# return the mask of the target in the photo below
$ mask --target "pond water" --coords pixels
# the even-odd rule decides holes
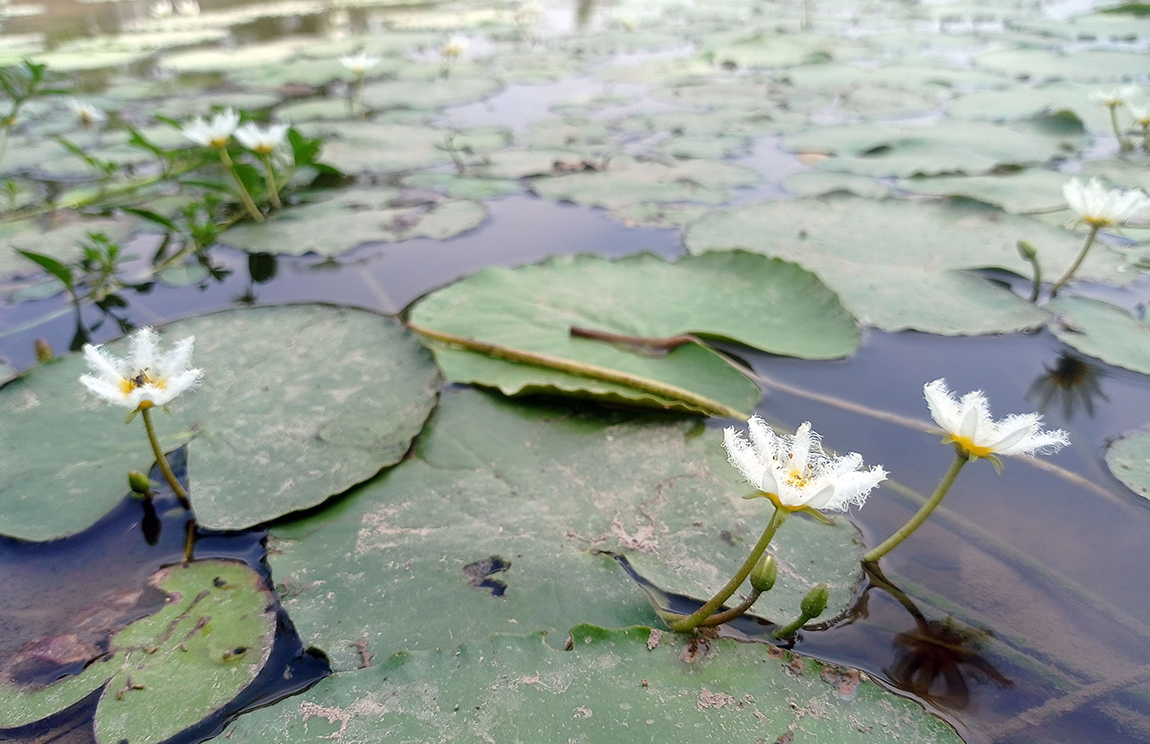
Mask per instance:
[[[329,257],[261,243],[247,252],[230,246],[225,233],[200,270],[155,281],[147,273],[161,237],[138,229],[123,238],[126,285],[106,300],[73,305],[63,293],[35,298],[44,277],[26,269],[0,283],[0,359],[19,371],[35,367],[38,338],[61,354],[87,341],[101,344],[137,327],[239,306],[320,301],[400,314],[425,294],[489,266],[520,266],[552,256],[591,253],[616,258],[646,251],[674,260],[695,252],[706,214],[849,189],[867,198],[925,188],[903,176],[931,166],[944,141],[909,147],[910,171],[870,167],[899,145],[896,137],[844,157],[846,134],[824,143],[795,143],[810,131],[842,125],[926,125],[959,119],[954,101],[981,95],[991,120],[1023,121],[1013,103],[993,94],[1038,88],[1071,107],[1095,88],[1148,79],[1147,67],[1096,56],[1079,79],[1059,66],[1047,87],[1031,85],[1067,50],[1144,57],[1150,38],[1143,15],[1132,16],[1127,34],[1085,1],[1041,5],[848,2],[615,5],[546,3],[527,21],[510,22],[513,5],[432,5],[417,11],[372,3],[261,6],[205,0],[193,14],[131,1],[0,5],[0,63],[29,53],[59,65],[84,97],[117,104],[140,127],[148,107],[177,118],[206,112],[214,97],[261,110],[346,94],[337,73],[304,83],[275,78],[275,64],[221,61],[194,51],[241,53],[251,44],[289,64],[277,42],[300,39],[343,53],[399,30],[427,36],[386,59],[391,79],[404,81],[409,66],[439,67],[438,40],[461,28],[473,44],[444,79],[472,86],[422,110],[406,101],[373,117],[390,125],[429,127],[479,139],[478,128],[503,128],[492,157],[466,166],[512,186],[484,197],[485,217],[447,237],[366,241]],[[1042,409],[1049,427],[1068,431],[1072,445],[1050,459],[1009,458],[1001,475],[986,461],[968,467],[940,510],[863,584],[853,606],[821,630],[803,632],[794,650],[825,661],[855,667],[947,720],[967,742],[1150,742],[1150,736],[1150,517],[1147,503],[1112,475],[1103,456],[1113,439],[1145,427],[1150,413],[1150,377],[1079,353],[1043,324],[1021,321],[982,335],[941,335],[892,327],[882,319],[863,329],[859,349],[842,360],[806,360],[721,344],[756,373],[765,394],[754,410],[783,429],[811,420],[831,449],[858,452],[892,472],[892,480],[850,515],[870,547],[904,524],[950,463],[929,429],[922,383],[944,376],[954,391],[984,390],[998,414]],[[45,603],[64,615],[86,606],[93,573],[115,576],[106,593],[140,585],[157,567],[180,559],[183,520],[165,517],[157,546],[142,540],[140,503],[129,499],[90,531],[43,547],[5,538],[0,543],[4,617],[25,619],[5,628],[0,656],[15,654],[27,641],[67,629],[41,627]],[[619,194],[649,188],[645,181],[552,192],[535,171],[485,172],[509,143],[522,150],[564,150],[590,172],[631,155],[639,162],[699,162],[742,166],[755,179],[720,183],[695,192],[627,199]],[[1106,174],[1126,187],[1150,183],[1140,153],[1121,161],[1103,110],[1075,108],[1077,145],[1027,157],[1028,172],[1093,174],[1091,162],[1122,163]],[[1146,278],[1114,286],[1139,271],[1141,228],[1105,239],[1122,266],[1097,265],[1070,290],[1141,315],[1150,292]],[[268,697],[240,700],[180,740],[199,740],[219,732],[226,718],[314,682],[326,662],[306,652],[282,612],[272,676],[295,664],[295,681]],[[448,180],[403,180],[411,170],[451,179],[451,162],[422,156],[410,167],[368,166],[358,180],[440,204],[453,199]],[[5,175],[38,198],[90,180],[90,173],[43,154]],[[267,575],[264,529],[204,536],[196,553],[245,560]],[[978,268],[982,284],[1026,296],[1031,282],[1019,265],[988,261],[929,269]],[[1044,219],[1051,188],[1027,190],[1022,210],[1004,196],[990,223],[1032,212],[1035,230],[1064,226],[1070,215]],[[862,79],[895,64],[954,77],[939,86]],[[805,98],[786,87],[830,70],[829,55],[856,70]],[[724,96],[739,98],[738,115],[722,126],[672,118],[690,103],[727,116]],[[57,112],[36,112],[33,127],[12,135],[9,157],[52,133]],[[81,742],[96,701],[90,698],[53,729]],[[324,123],[347,115],[324,112],[316,118],[284,119],[320,138],[351,136]],[[781,48],[740,45],[748,23],[763,33],[785,26]],[[118,32],[156,35],[144,55],[130,37],[97,49],[83,42]],[[766,126],[748,97],[752,78],[776,117]],[[0,730],[0,740],[43,741],[46,728]],[[116,68],[76,60],[101,54],[127,54]],[[1002,177],[1025,167],[999,162],[978,171]],[[810,175],[839,179],[824,189],[789,179]],[[497,90],[481,91],[485,75],[505,74]],[[340,169],[352,174],[355,155],[341,150]],[[849,299],[858,288],[839,278],[834,288]],[[712,77],[726,74],[723,91],[705,90]],[[141,83],[153,86],[147,100],[128,89]],[[836,156],[852,162],[840,170],[824,168]],[[496,60],[486,71],[468,67],[488,57]],[[193,35],[178,46],[165,33]],[[893,260],[878,247],[875,262]]]

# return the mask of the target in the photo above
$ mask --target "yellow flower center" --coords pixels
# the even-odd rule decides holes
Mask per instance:
[[[254,150],[257,154],[266,155],[271,153],[274,149],[271,145],[265,144],[259,144]]]
[[[126,395],[130,394],[134,390],[149,384],[157,388],[162,389],[166,388],[166,382],[161,378],[157,377],[153,378],[148,374],[148,370],[144,370],[133,377],[127,377],[122,379],[120,384],[122,392]]]
[[[785,483],[790,486],[799,489],[805,488],[808,484],[809,479],[801,472],[797,470],[791,470],[786,478]]]
[[[947,435],[943,443],[952,443],[958,446],[970,459],[988,457],[994,451],[988,446],[982,446],[976,445],[970,437],[951,435]]]
[[[228,136],[223,136],[221,137],[216,137],[211,140],[210,145],[215,148],[223,148],[227,145],[229,138]]]
[[[1087,216],[1082,219],[1083,221],[1092,226],[1099,227],[1104,227],[1114,225],[1115,221],[1106,217],[1098,217]]]

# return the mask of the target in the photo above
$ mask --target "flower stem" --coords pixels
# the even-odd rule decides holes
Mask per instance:
[[[1124,137],[1119,126],[1116,112],[1117,108],[1117,104],[1109,105],[1111,124],[1121,150],[1124,152],[1132,149],[1132,145]]]
[[[693,630],[713,615],[734,592],[742,585],[766,550],[778,529],[785,521],[790,511],[776,506],[771,518],[761,537],[740,569],[710,600],[691,615],[669,623],[671,630],[682,632]]]
[[[799,617],[790,623],[777,629],[769,634],[771,638],[787,638],[791,636],[796,632],[812,618],[805,613],[800,613]]]
[[[269,154],[260,154],[259,156],[264,166],[265,172],[265,183],[271,203],[274,209],[281,209],[282,207],[278,191],[275,172],[272,166]]]
[[[11,127],[8,125],[4,125],[0,134],[0,162],[1,164],[6,154],[9,141],[9,135]]]
[[[234,164],[227,152],[226,146],[217,147],[221,160],[230,173],[237,188],[238,194],[243,202],[246,209],[251,217],[257,222],[263,222],[264,218],[255,204],[251,196],[235,168]]]
[[[1069,280],[1079,267],[1083,261],[1092,245],[1101,226],[1099,225],[1092,225],[1084,245],[1077,257],[1071,266],[1064,274],[1051,288],[1050,293],[1052,297],[1056,294],[1059,289]]]
[[[417,334],[436,341],[514,363],[529,364],[557,370],[582,377],[613,383],[682,403],[707,415],[747,420],[747,415],[726,405],[688,390],[644,377],[601,366],[587,364],[559,357],[480,341],[466,337],[439,331],[408,322],[407,328]]]
[[[194,561],[194,550],[197,537],[197,522],[194,518],[187,520],[185,528],[185,534],[184,557],[185,562],[190,562]]]
[[[361,73],[356,75],[354,98],[354,106],[358,106],[359,114],[359,118],[366,118],[365,85],[365,74]]]
[[[161,447],[153,426],[150,408],[143,408],[141,412],[147,434],[156,458],[156,462],[170,487],[185,508],[190,508],[190,503],[187,492],[177,480],[168,462],[165,454]]]
[[[863,563],[872,563],[878,560],[896,547],[919,527],[930,515],[940,503],[949,490],[964,465],[969,461],[969,457],[963,452],[956,450],[956,458],[930,497],[911,518],[907,523],[881,544],[863,555],[862,559]]]
[[[753,589],[751,593],[737,606],[722,612],[718,612],[699,623],[699,627],[713,627],[728,622],[737,618],[746,613],[762,594],[759,590]]]

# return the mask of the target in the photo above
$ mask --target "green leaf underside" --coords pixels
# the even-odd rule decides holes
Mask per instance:
[[[791,741],[851,743],[896,740],[902,744],[962,744],[950,726],[924,713],[918,704],[892,695],[867,678],[854,685],[851,672],[758,645],[719,640],[708,644],[711,654],[694,663],[682,662],[688,639],[667,634],[659,638],[643,627],[611,631],[583,624],[572,631],[573,651],[553,650],[536,635],[498,635],[477,642],[430,651],[398,654],[376,667],[340,674],[322,681],[303,696],[240,718],[228,731],[231,744],[320,742],[326,738],[368,743],[388,741],[761,742]]]
[[[363,311],[314,305],[301,305],[227,311],[171,324],[162,336],[165,345],[191,334],[197,338],[192,363],[205,371],[203,385],[170,403],[174,416],[155,419],[165,450],[189,442],[189,490],[200,525],[210,529],[239,529],[318,504],[399,460],[434,404],[440,378],[428,353],[391,319]],[[94,398],[77,380],[89,371],[81,355],[71,355],[39,368],[0,389],[0,448],[10,454],[0,462],[0,533],[39,541],[77,532],[90,525],[120,499],[127,470],[147,471],[153,459],[141,425],[124,426],[122,409],[115,409]],[[126,343],[108,344],[110,352],[126,357]],[[66,496],[71,507],[61,510],[54,495]]]
[[[1133,317],[1125,310],[1097,300],[1078,297],[1060,297],[1050,302],[1047,308],[1057,315],[1050,324],[1051,331],[1063,342],[1085,354],[1111,364],[1145,374],[1150,374],[1150,325]]]
[[[152,744],[166,740],[218,710],[253,681],[270,656],[276,622],[272,596],[257,573],[241,564],[210,559],[165,568],[154,576],[151,583],[170,595],[169,604],[155,614],[133,622],[113,637],[107,656],[87,666],[82,673],[40,690],[0,680],[0,727],[10,728],[35,721],[61,710],[103,686],[95,717],[95,733],[98,744]]]
[[[1037,246],[1045,273],[1054,275],[1069,266],[1082,246],[1082,236],[1025,216],[1007,215],[989,207],[952,200],[924,203],[894,199],[876,200],[835,193],[822,199],[798,199],[712,213],[688,228],[684,241],[691,253],[741,248],[793,261],[816,273],[842,300],[844,305],[865,324],[891,331],[909,329],[952,335],[1006,332],[1042,325],[1048,313],[964,269],[1000,267],[1028,277],[1032,270],[1017,254],[1016,241],[1023,238]],[[1129,283],[1134,272],[1124,271],[1125,261],[1111,250],[1099,245],[1087,258],[1079,274],[1118,284]]]
[[[351,645],[362,638],[377,658],[402,650],[430,649],[505,631],[550,631],[558,644],[570,627],[583,621],[614,628],[654,622],[654,613],[641,591],[602,550],[623,551],[637,570],[663,589],[707,599],[736,571],[768,522],[770,507],[764,500],[743,500],[747,487],[726,460],[718,430],[698,431],[690,420],[621,413],[586,416],[576,408],[524,404],[466,389],[446,396],[418,444],[416,455],[317,515],[273,526],[269,559],[284,604],[304,639],[330,652],[335,669],[355,669],[361,658]],[[780,564],[779,584],[757,604],[754,613],[773,619],[795,617],[802,595],[823,580],[832,586],[829,617],[850,604],[859,575],[857,532],[844,518],[831,527],[795,516],[780,530],[774,545]],[[511,566],[493,577],[508,585],[500,598],[470,584],[465,568],[496,555]]]
[[[735,341],[774,353],[813,358],[834,358],[851,353],[859,344],[857,327],[835,298],[810,275],[792,264],[740,252],[681,259],[676,264],[646,253],[612,262],[597,256],[562,257],[512,270],[489,268],[423,299],[410,313],[413,323],[455,335],[621,371],[686,388],[745,412],[757,398],[757,390],[722,358],[696,345],[683,345],[664,356],[645,356],[603,341],[570,337],[571,326],[647,338],[663,338],[689,333]],[[613,383],[583,380],[571,374],[481,357],[474,352],[435,350],[449,379],[486,384],[510,393],[544,388],[621,396],[640,402],[652,397]]]

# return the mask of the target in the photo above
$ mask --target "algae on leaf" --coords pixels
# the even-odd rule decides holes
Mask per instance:
[[[173,323],[164,330],[168,338],[196,337],[193,363],[205,371],[203,384],[172,403],[173,418],[163,417],[156,422],[165,450],[189,443],[189,492],[200,525],[209,529],[240,529],[316,505],[400,460],[434,404],[440,380],[429,354],[392,319],[364,311],[315,304],[225,311]],[[40,541],[77,532],[93,523],[120,499],[127,470],[147,470],[153,458],[141,426],[125,427],[121,413],[107,408],[84,390],[77,378],[88,370],[83,358],[76,353],[38,367],[0,389],[0,448],[10,454],[0,461],[0,533]],[[67,494],[70,508],[61,509],[53,494]],[[107,345],[122,356],[122,340]]]
[[[571,632],[571,651],[552,650],[538,635],[500,634],[475,642],[433,650],[397,654],[376,667],[336,675],[319,683],[299,700],[293,698],[241,718],[227,732],[230,744],[295,744],[328,738],[371,744],[388,741],[620,742],[624,741],[699,742],[772,742],[799,741],[850,744],[895,740],[902,744],[962,744],[953,729],[912,701],[895,696],[856,671],[823,664],[762,645],[721,640],[699,642],[638,627],[613,631],[582,624]],[[699,660],[684,664],[694,642]]]
[[[737,570],[769,519],[770,506],[763,500],[743,500],[748,487],[726,460],[719,430],[703,430],[691,419],[625,412],[587,414],[582,407],[523,403],[467,389],[446,395],[411,458],[322,511],[271,527],[269,559],[284,604],[305,642],[327,650],[336,669],[355,669],[361,658],[352,644],[361,639],[377,658],[403,650],[431,649],[506,631],[550,631],[556,645],[577,622],[619,627],[654,622],[657,617],[640,589],[604,550],[625,552],[635,569],[666,590],[707,599]],[[779,583],[752,609],[752,614],[786,622],[796,616],[802,596],[819,581],[832,585],[829,617],[849,606],[860,578],[858,532],[844,519],[831,526],[796,517],[781,530],[773,546],[781,566]],[[501,564],[507,567],[494,577],[506,586],[498,597],[473,580]]]
[[[170,602],[157,613],[131,623],[112,638],[107,654],[86,667],[81,673],[45,687],[29,687],[0,676],[0,728],[17,727],[51,715],[103,687],[95,715],[95,736],[98,744],[153,744],[163,742],[220,709],[253,681],[269,658],[276,628],[274,598],[258,573],[241,564],[216,559],[179,564],[159,571],[150,584],[170,595]]]

